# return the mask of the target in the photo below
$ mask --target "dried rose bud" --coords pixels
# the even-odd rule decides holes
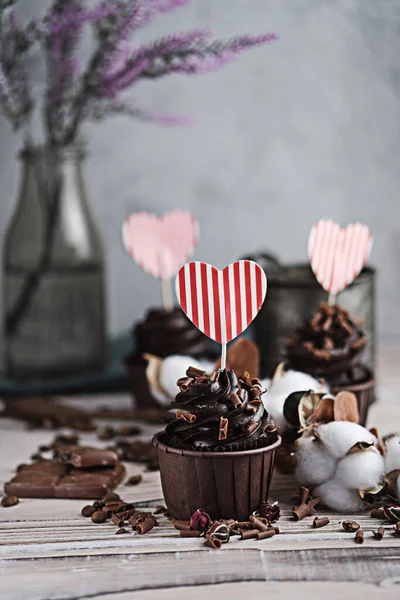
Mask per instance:
[[[266,503],[261,503],[260,507],[253,514],[257,516],[265,518],[269,521],[272,522],[276,521],[280,518],[281,514],[280,509],[277,503],[272,504]]]
[[[400,506],[395,504],[388,504],[383,507],[383,512],[386,519],[393,523],[395,523],[400,522]]]
[[[190,519],[190,528],[199,532],[204,533],[208,529],[212,522],[211,518],[205,510],[198,508],[195,512]]]

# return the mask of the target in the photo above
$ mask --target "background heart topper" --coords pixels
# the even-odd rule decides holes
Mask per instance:
[[[221,271],[211,265],[200,262],[190,262],[180,269],[176,279],[176,293],[181,307],[191,321],[206,335],[224,346],[230,341],[242,333],[254,319],[258,313],[265,299],[267,288],[267,280],[265,272],[257,263],[247,260],[242,260],[231,264]]]
[[[154,277],[161,280],[162,301],[165,310],[171,311],[174,305],[171,284],[171,280],[176,274],[178,270],[192,255],[197,244],[199,228],[197,220],[187,211],[181,210],[176,210],[165,213],[162,217],[149,213],[143,212],[134,213],[125,220],[122,227],[122,238],[126,249],[134,261],[138,264],[147,272]]]
[[[335,296],[353,282],[359,274],[366,263],[372,248],[372,234],[367,226],[358,222],[350,224],[343,228],[333,221],[328,219],[322,219],[315,224],[311,230],[308,243],[308,250],[311,267],[318,282],[330,295],[331,301],[335,302]]]

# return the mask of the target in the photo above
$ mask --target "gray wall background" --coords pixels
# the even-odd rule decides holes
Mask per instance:
[[[190,78],[175,76],[155,83],[144,83],[133,89],[133,96],[149,110],[196,116],[197,125],[186,128],[169,128],[118,118],[84,130],[91,144],[86,174],[95,212],[102,230],[108,251],[109,327],[113,334],[126,330],[149,306],[160,304],[159,284],[139,269],[124,252],[120,239],[120,223],[130,212],[143,209],[161,214],[172,208],[187,208],[199,218],[202,237],[194,257],[212,263],[221,268],[240,255],[262,248],[274,251],[285,261],[306,260],[306,245],[309,228],[318,218],[329,216],[345,224],[359,218],[371,226],[375,239],[371,263],[379,268],[378,327],[383,334],[400,333],[399,302],[400,207],[399,202],[400,170],[400,0],[194,0],[191,5],[162,17],[137,36],[137,40],[194,27],[212,26],[218,36],[245,33],[277,32],[281,40],[252,51],[219,73]],[[5,229],[14,206],[19,173],[15,155],[20,144],[3,120],[0,124],[0,236]],[[48,0],[20,0],[21,15],[28,16],[45,8]],[[37,91],[41,91],[41,74],[34,67],[33,76]]]

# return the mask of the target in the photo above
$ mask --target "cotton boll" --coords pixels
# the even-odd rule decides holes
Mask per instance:
[[[312,436],[303,436],[297,442],[297,467],[295,473],[296,478],[300,484],[309,487],[313,487],[324,483],[334,477],[336,468],[336,461],[333,457],[326,453],[322,444]]]
[[[285,430],[288,425],[283,415],[283,409],[284,403],[286,399],[286,395],[277,395],[268,392],[262,396],[262,400],[265,408],[274,421],[276,426],[280,429],[281,432]]]
[[[358,512],[363,510],[366,506],[356,491],[348,488],[335,479],[334,479],[319,486],[313,490],[313,496],[316,497],[320,496],[323,504],[330,508],[339,512]]]
[[[353,453],[343,458],[339,463],[336,472],[335,479],[340,482],[340,485],[345,485],[347,488],[367,491],[376,488],[379,484],[384,473],[384,460],[380,453],[374,447],[369,450],[361,451]]]
[[[359,442],[363,442],[377,444],[377,440],[375,436],[366,429],[360,425],[355,423],[343,421],[334,421],[329,423],[320,425],[316,430],[319,437],[326,450],[329,454],[337,459],[344,457],[353,446]]]
[[[321,383],[308,374],[298,371],[290,370],[285,372],[279,377],[273,378],[268,392],[277,395],[285,395],[285,398],[294,392],[301,390],[312,390],[316,392],[329,392],[329,388],[325,383]]]
[[[175,397],[179,390],[176,384],[178,379],[184,377],[189,365],[210,373],[214,370],[214,364],[207,361],[199,361],[190,356],[172,355],[160,361],[159,375],[157,383],[151,384],[152,393],[157,400],[162,405],[168,405],[171,401]]]
[[[388,473],[395,470],[400,469],[400,434],[399,434],[392,437],[387,440],[385,446],[386,450],[385,463],[385,472]]]

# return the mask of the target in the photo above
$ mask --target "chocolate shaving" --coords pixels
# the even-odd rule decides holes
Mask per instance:
[[[214,549],[218,550],[221,548],[222,544],[221,540],[212,535],[211,536],[207,536],[204,542],[204,545]]]
[[[188,412],[177,409],[175,413],[177,419],[180,419],[190,423],[192,423],[196,421],[196,415],[193,414]]]
[[[201,536],[201,534],[199,531],[187,529],[183,529],[181,530],[180,531],[180,537],[185,538],[196,538]]]
[[[292,513],[295,520],[300,520],[306,517],[316,515],[315,507],[322,499],[318,497],[309,501],[308,503],[301,504],[293,508]]]
[[[182,378],[177,381],[177,384],[183,392],[187,391],[191,385],[193,380],[189,377],[185,377],[187,378]]]
[[[191,366],[187,369],[186,374],[188,376],[186,377],[195,379],[199,377],[204,377],[206,376],[206,372],[203,370]]]
[[[190,525],[189,521],[186,521],[171,519],[171,522],[174,528],[178,530],[188,530],[190,529]]]
[[[310,497],[310,490],[304,486],[300,486],[299,491],[299,496],[298,503],[299,505],[307,503],[307,502]]]
[[[260,530],[257,535],[257,539],[260,540],[267,539],[272,537],[276,534],[275,533],[274,529],[271,528],[261,532]]]
[[[362,529],[361,528],[356,531],[356,532],[354,540],[357,544],[363,544],[364,542],[364,534]]]
[[[242,401],[239,397],[237,393],[233,392],[230,397],[230,399],[235,409],[241,406],[242,406],[243,402]]]
[[[324,517],[320,518],[316,517],[313,522],[313,528],[321,528],[329,524],[330,522],[329,518],[328,517]]]
[[[227,439],[228,431],[228,419],[224,418],[225,417],[220,417],[219,433],[218,438],[220,441],[225,440]]]
[[[384,527],[380,527],[377,531],[373,531],[374,538],[378,540],[379,542],[383,538],[385,533],[385,529]]]
[[[383,508],[376,508],[371,510],[370,516],[373,518],[375,518],[383,520],[386,518],[385,515]]]
[[[139,535],[142,535],[149,532],[156,524],[155,520],[149,515],[144,519],[145,520],[138,524],[136,528]]]
[[[119,528],[115,533],[116,535],[125,534],[129,533],[128,530],[127,530],[123,527]]]
[[[257,538],[260,533],[261,532],[257,529],[249,529],[251,530],[246,530],[241,532],[241,539],[244,540],[253,539]]]

